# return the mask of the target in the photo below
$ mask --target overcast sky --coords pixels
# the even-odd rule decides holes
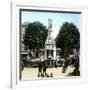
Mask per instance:
[[[45,25],[47,28],[48,24],[48,20],[50,17],[53,21],[52,22],[52,28],[53,32],[52,33],[52,37],[55,38],[56,37],[58,32],[59,32],[60,28],[65,21],[66,23],[66,21],[71,23],[71,22],[75,24],[79,30],[80,26],[80,14],[78,13],[68,13],[54,12],[55,13],[51,12],[43,12],[29,11],[22,11],[21,14],[21,23],[28,22],[33,22],[38,21]]]

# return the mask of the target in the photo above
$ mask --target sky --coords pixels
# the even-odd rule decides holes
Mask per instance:
[[[48,27],[48,19],[51,18],[52,20],[52,27],[53,33],[52,31],[52,36],[54,39],[57,35],[60,29],[60,28],[65,21],[66,23],[66,21],[70,23],[72,22],[73,23],[77,26],[78,29],[80,29],[80,14],[78,13],[71,13],[65,12],[67,13],[59,12],[43,12],[29,11],[21,11],[21,23],[28,22],[32,22],[30,23],[37,21],[41,22],[41,23],[47,27]]]

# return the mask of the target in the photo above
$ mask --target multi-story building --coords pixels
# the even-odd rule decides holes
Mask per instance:
[[[23,56],[28,54],[28,53],[25,49],[25,47],[23,43],[23,39],[25,32],[25,30],[26,28],[29,23],[30,22],[23,22],[25,23],[21,24],[21,33],[20,31],[21,39],[21,55],[23,55]]]

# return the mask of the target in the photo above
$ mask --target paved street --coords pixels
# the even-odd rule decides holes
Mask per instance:
[[[22,72],[22,80],[26,80],[35,79],[41,79],[41,77],[37,77],[38,72],[38,68],[28,68],[26,66]],[[47,70],[47,74],[51,75],[49,74],[52,73],[53,73],[53,77],[56,78],[60,78],[64,77],[68,75],[68,73],[72,72],[74,69],[74,67],[71,67],[69,66],[64,74],[63,72],[62,74],[62,67],[54,68],[48,68]],[[46,78],[45,76],[44,79]],[[49,76],[49,78],[50,78],[50,77]]]

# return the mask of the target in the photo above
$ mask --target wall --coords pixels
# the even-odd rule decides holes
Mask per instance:
[[[0,90],[2,89],[4,90],[8,90],[8,89],[10,90],[10,68],[11,70],[10,65],[10,40],[11,40],[10,35],[10,31],[11,33],[10,28],[10,1],[12,0],[1,0],[0,5]],[[63,4],[78,5],[84,5],[88,6],[88,19],[87,21],[88,25],[88,29],[86,30],[87,34],[87,40],[86,47],[88,47],[87,54],[87,59],[85,60],[88,60],[88,84],[74,85],[59,86],[57,87],[54,86],[50,87],[52,86],[48,87],[41,87],[31,88],[31,90],[46,90],[50,89],[54,90],[58,89],[56,90],[67,90],[65,89],[73,90],[71,89],[76,90],[76,89],[79,90],[90,90],[89,88],[90,80],[89,81],[90,77],[90,70],[89,72],[90,64],[89,66],[90,61],[89,58],[90,54],[89,56],[90,50],[90,39],[89,41],[90,35],[89,36],[90,32],[90,26],[89,28],[90,19],[89,14],[90,16],[90,7],[89,2],[90,4],[89,0],[26,0],[24,1],[29,1],[34,2],[38,4],[38,2],[40,3],[44,2],[52,4],[50,3],[53,3],[57,4],[58,3]],[[22,0],[18,0],[20,1]],[[22,90],[24,90],[23,88]]]

